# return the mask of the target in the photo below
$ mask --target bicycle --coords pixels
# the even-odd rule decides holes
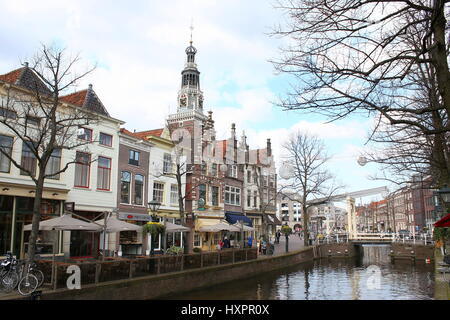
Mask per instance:
[[[6,292],[10,292],[17,287],[20,294],[24,295],[28,295],[35,291],[39,287],[43,284],[44,280],[44,275],[42,271],[38,269],[36,263],[34,262],[28,265],[26,272],[24,272],[25,261],[20,261],[13,257],[9,251],[7,254],[7,259],[1,262],[0,266],[2,267],[0,272],[1,280],[2,290]]]
[[[17,264],[20,266],[18,273],[20,280],[17,286],[18,291],[22,295],[29,295],[34,292],[37,288],[39,284],[39,281],[37,277],[30,272],[31,266],[33,264],[28,264],[27,269],[24,273],[24,270],[26,263],[25,261],[22,261]]]
[[[1,268],[0,277],[0,289],[5,292],[9,293],[16,287],[19,281],[19,278],[15,270],[17,264],[17,260],[12,256],[11,252],[7,252],[7,258],[0,263]]]

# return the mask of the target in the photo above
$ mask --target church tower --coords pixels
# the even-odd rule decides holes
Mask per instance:
[[[200,73],[197,68],[197,65],[195,61],[195,57],[197,50],[192,44],[192,35],[191,38],[190,45],[185,49],[186,57],[185,66],[181,73],[181,87],[178,93],[177,102],[177,113],[170,115],[168,119],[170,124],[193,120],[199,120],[202,126],[208,118],[203,112],[204,106],[203,101],[203,93],[200,88]]]

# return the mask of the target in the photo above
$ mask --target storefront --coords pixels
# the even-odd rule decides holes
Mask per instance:
[[[28,249],[28,242],[31,232],[22,230],[24,226],[32,223],[34,198],[30,197],[3,195],[0,195],[0,256],[4,256],[9,250],[19,258],[25,258],[25,253]],[[36,254],[52,254],[54,245],[57,253],[61,252],[61,232],[49,231],[39,231],[37,242],[39,243]],[[43,199],[41,207],[41,221],[53,218],[61,215],[63,202],[62,200]]]

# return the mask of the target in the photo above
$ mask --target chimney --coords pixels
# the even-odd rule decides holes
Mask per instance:
[[[232,123],[231,128],[231,137],[234,139],[236,136],[235,123]]]
[[[28,62],[24,62],[25,69],[26,68],[30,67],[29,66],[29,63]]]
[[[94,85],[90,84],[88,86],[89,90],[92,90],[93,86]]]
[[[268,157],[272,156],[271,143],[270,139],[271,138],[267,139],[267,155]]]

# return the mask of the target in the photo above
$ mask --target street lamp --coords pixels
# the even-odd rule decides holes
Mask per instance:
[[[449,188],[446,186],[436,191],[437,194],[440,199],[440,202],[442,202],[443,212],[445,214],[449,213],[448,210],[449,210],[450,200],[450,188]]]
[[[157,222],[157,212],[159,209],[161,205],[161,203],[155,200],[153,200],[148,203],[148,207],[150,210],[152,214],[152,220],[153,222]]]

